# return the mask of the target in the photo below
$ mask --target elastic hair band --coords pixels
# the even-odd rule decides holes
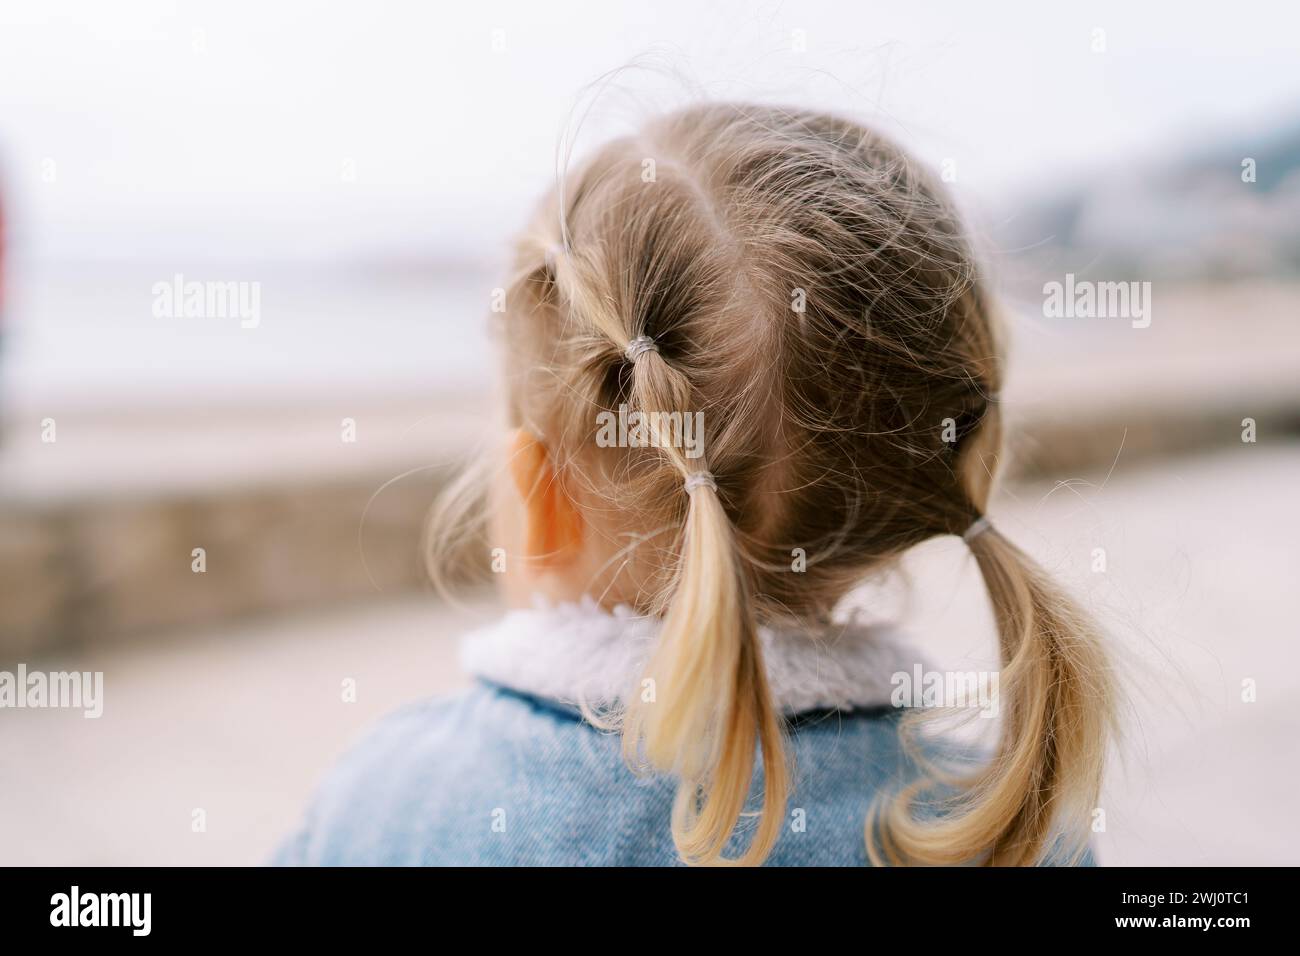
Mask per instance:
[[[692,474],[686,477],[684,481],[684,489],[689,496],[696,489],[702,487],[707,487],[716,493],[717,487],[714,477],[710,472],[705,471]]]
[[[642,355],[649,351],[658,352],[658,346],[651,337],[643,335],[633,339],[626,348],[625,354],[628,361],[634,363]]]
[[[982,515],[975,519],[962,535],[963,540],[968,544],[972,542],[975,538],[982,534],[991,528],[991,523],[987,517]]]

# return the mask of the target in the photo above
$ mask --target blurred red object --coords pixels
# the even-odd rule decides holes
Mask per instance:
[[[6,228],[4,194],[4,179],[0,175],[0,334],[3,330],[5,310],[5,244]]]

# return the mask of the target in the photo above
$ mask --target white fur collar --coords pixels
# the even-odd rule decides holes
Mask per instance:
[[[619,702],[640,676],[658,629],[658,623],[623,606],[605,612],[588,597],[580,603],[551,606],[540,603],[531,609],[510,611],[499,622],[467,635],[461,649],[461,663],[471,674],[517,691],[599,710]],[[760,627],[763,655],[774,700],[784,714],[889,706],[894,673],[909,672],[922,660],[891,629],[852,621],[833,625],[820,633],[786,633]]]

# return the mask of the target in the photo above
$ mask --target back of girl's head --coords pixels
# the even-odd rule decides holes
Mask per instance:
[[[740,860],[761,862],[781,831],[787,787],[780,720],[769,699],[755,627],[776,617],[823,619],[854,584],[936,534],[961,534],[985,509],[999,458],[1001,363],[990,304],[957,215],[934,181],[892,143],[855,122],[810,112],[717,103],[656,119],[637,136],[610,143],[565,179],[521,241],[503,329],[511,416],[544,440],[562,478],[615,551],[629,540],[636,604],[664,618],[661,640],[645,675],[655,693],[631,698],[622,721],[628,758],[678,775],[682,782],[672,824],[680,853],[689,862],[719,862],[750,795],[756,752],[762,756],[763,811]],[[1000,626],[1004,723],[999,751],[986,769],[957,785],[938,819],[921,819],[914,806],[924,781],[879,809],[865,835],[872,858],[898,862],[1027,862],[1038,859],[1059,827],[1071,828],[1095,802],[1110,703],[1107,663],[1089,626],[1020,551],[994,530],[970,539]],[[695,449],[664,436],[642,447],[610,448],[597,441],[599,415],[621,408],[649,413],[702,413],[703,443]]]

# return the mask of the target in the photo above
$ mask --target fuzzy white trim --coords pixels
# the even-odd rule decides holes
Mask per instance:
[[[461,664],[472,674],[517,691],[600,710],[617,704],[635,686],[658,633],[658,622],[622,606],[606,612],[588,597],[581,602],[510,611],[499,622],[467,635],[461,647]],[[760,627],[759,634],[771,692],[780,711],[786,714],[890,706],[893,674],[911,671],[922,659],[892,629],[851,621],[832,625],[817,633],[788,633]]]

